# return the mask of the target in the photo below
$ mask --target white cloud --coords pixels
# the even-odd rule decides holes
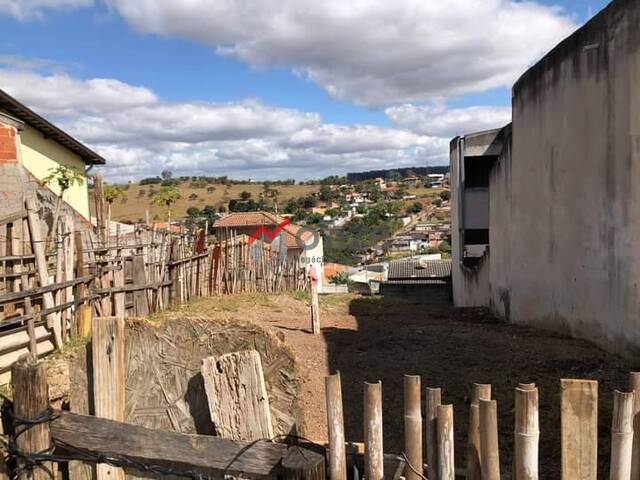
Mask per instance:
[[[369,105],[434,102],[448,97],[510,85],[525,68],[576,27],[574,21],[557,8],[528,1],[490,0],[350,0],[257,0],[249,1],[227,0],[107,0],[128,22],[141,32],[188,38],[216,48],[219,53],[233,56],[253,66],[285,65],[306,76],[337,98]]]
[[[437,136],[452,137],[458,135],[500,127],[508,123],[511,119],[511,107],[472,107],[449,109],[443,106],[420,106],[409,104],[404,104],[398,106],[390,107],[385,110],[386,115],[390,118],[397,127],[407,129],[417,133]]]
[[[149,89],[112,79],[96,79],[82,80],[62,74],[47,75],[31,71],[0,67],[0,87],[95,149],[107,159],[106,177],[120,181],[158,174],[163,168],[170,168],[178,175],[226,175],[242,178],[265,178],[292,177],[299,179],[318,178],[331,174],[370,169],[422,165],[428,160],[431,164],[447,162],[447,138],[408,131],[402,128],[387,128],[370,125],[341,125],[324,123],[318,114],[268,105],[254,100],[224,103],[165,102]]]
[[[0,0],[0,14],[8,15],[22,21],[42,18],[46,10],[63,9],[70,9],[91,6],[94,0]]]

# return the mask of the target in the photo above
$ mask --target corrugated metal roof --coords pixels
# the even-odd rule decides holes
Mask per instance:
[[[417,261],[413,260],[409,261],[404,260],[396,261],[390,262],[389,269],[388,280],[428,279],[441,278],[445,278],[451,275],[451,260],[431,260]]]
[[[13,116],[36,129],[46,136],[80,156],[86,164],[106,164],[105,159],[83,144],[11,96],[2,90],[0,90],[0,108],[8,112]]]

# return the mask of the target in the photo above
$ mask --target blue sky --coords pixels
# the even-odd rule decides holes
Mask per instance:
[[[490,23],[498,13],[512,15],[522,26],[503,32],[505,42],[487,40],[492,25],[472,31],[473,21],[461,32],[451,31],[445,12],[405,0],[407,11],[425,9],[423,23],[398,15],[397,30],[379,35],[386,6],[373,0],[360,11],[344,11],[344,7],[300,8],[306,0],[277,2],[276,13],[270,0],[256,0],[251,9],[252,20],[231,0],[192,2],[187,12],[177,0],[144,0],[138,10],[127,1],[55,0],[44,7],[39,0],[0,0],[0,28],[4,32],[0,50],[4,73],[0,78],[0,87],[59,123],[106,156],[113,155],[107,175],[117,179],[148,175],[161,166],[183,171],[261,178],[288,176],[299,178],[370,168],[446,162],[445,146],[456,118],[465,118],[459,128],[485,127],[488,121],[504,119],[510,101],[509,82],[559,40],[607,4],[602,0],[548,1],[527,5],[494,0],[474,14]],[[154,122],[149,110],[174,116],[191,114],[194,106],[208,106],[201,114],[208,119],[215,113],[215,126],[195,139],[188,133],[161,139],[156,132],[139,132],[143,138],[121,140],[113,108],[99,107],[104,90],[90,83],[96,78],[120,82],[108,87],[123,110],[132,109],[132,115],[144,113],[146,122]],[[253,110],[245,130],[225,126],[223,121],[233,122],[233,108],[254,109],[256,104],[292,126],[286,132],[269,125],[257,125],[257,117],[271,118]],[[463,60],[490,56],[502,59],[490,68],[477,64],[466,73]],[[155,98],[127,103],[128,88],[140,88]],[[26,91],[25,84],[52,90],[48,95]],[[450,45],[438,45],[443,32],[455,39]],[[273,18],[283,16],[281,31],[272,27]],[[412,34],[422,43],[412,52]],[[533,38],[535,25],[539,25],[539,38]],[[350,23],[344,29],[339,25],[346,17]],[[180,123],[180,118],[172,118],[172,129]],[[340,143],[360,145],[350,149]],[[188,124],[194,117],[181,119]]]

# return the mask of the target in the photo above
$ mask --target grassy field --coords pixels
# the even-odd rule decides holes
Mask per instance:
[[[258,200],[260,194],[264,191],[263,184],[232,185],[226,186],[221,184],[211,185],[215,190],[209,193],[206,188],[192,188],[187,184],[182,184],[177,187],[180,191],[181,197],[173,208],[172,217],[177,218],[184,217],[188,208],[194,206],[201,209],[210,204],[217,208],[222,205],[226,207],[230,199],[239,198],[241,192],[246,191],[251,192],[251,198]],[[153,194],[149,192],[161,190],[159,185],[131,185],[125,193],[127,198],[115,201],[112,206],[112,216],[114,220],[142,221],[145,217],[145,210],[149,210],[150,218],[162,221],[166,219],[166,209],[151,204]],[[279,193],[277,199],[279,204],[282,208],[288,199],[307,195],[319,190],[319,185],[280,185],[272,187],[277,189]],[[195,194],[197,198],[189,199]]]

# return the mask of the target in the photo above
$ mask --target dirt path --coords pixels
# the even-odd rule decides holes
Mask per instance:
[[[341,371],[347,440],[362,441],[362,383],[382,379],[383,386],[385,451],[395,453],[402,451],[402,390],[403,374],[421,374],[424,386],[443,387],[443,402],[454,404],[456,433],[456,465],[464,466],[468,398],[472,382],[493,384],[493,398],[498,400],[501,459],[504,474],[510,471],[513,430],[513,389],[520,382],[535,382],[540,390],[541,441],[540,446],[541,478],[559,478],[559,378],[586,378],[600,380],[600,463],[603,475],[607,467],[611,414],[611,392],[616,388],[625,389],[627,374],[635,365],[600,350],[588,343],[533,329],[502,324],[482,310],[457,310],[386,301],[381,299],[346,296],[321,297],[322,335],[310,335],[307,305],[302,297],[279,296],[265,298],[252,307],[228,312],[231,317],[241,313],[243,319],[254,321],[274,331],[290,345],[298,359],[302,374],[302,404],[304,411],[303,434],[315,440],[326,440],[324,376],[337,370]]]

